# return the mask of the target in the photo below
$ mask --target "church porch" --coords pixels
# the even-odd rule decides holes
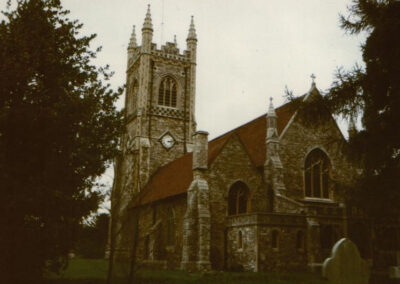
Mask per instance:
[[[306,216],[295,214],[259,213],[251,213],[232,216],[227,217],[226,244],[226,268],[229,270],[241,270],[258,272],[260,271],[295,270],[305,270],[307,266],[306,234],[307,228]]]

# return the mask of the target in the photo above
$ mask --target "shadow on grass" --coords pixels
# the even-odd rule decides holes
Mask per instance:
[[[106,284],[107,281],[104,279],[53,279],[49,280],[49,279],[42,284]]]
[[[183,271],[159,270],[139,270],[135,275],[134,284],[173,284],[177,283],[188,284],[258,284],[325,284],[329,283],[319,275],[307,272],[289,272],[285,273],[271,272],[262,273],[240,272],[221,272],[215,271],[200,273],[201,272],[191,273]],[[60,275],[53,275],[48,278],[44,284],[106,284],[107,268],[107,260],[101,259],[73,259],[70,263],[69,268]],[[129,282],[125,281],[113,281],[113,284],[126,284]]]

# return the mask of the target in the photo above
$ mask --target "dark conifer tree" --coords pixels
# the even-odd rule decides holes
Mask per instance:
[[[58,270],[65,263],[66,255],[75,243],[76,231],[82,218],[97,209],[100,195],[92,190],[96,179],[104,172],[107,162],[116,155],[119,134],[122,126],[120,114],[113,105],[123,90],[113,91],[105,82],[111,75],[107,68],[98,68],[90,63],[97,54],[88,46],[95,35],[79,36],[81,24],[68,18],[68,12],[62,8],[59,0],[18,0],[15,11],[8,7],[0,24],[0,186],[1,199],[0,212],[1,217],[0,242],[0,282],[5,283],[38,283],[46,269]]]
[[[352,193],[352,198],[364,211],[367,215],[378,223],[393,222],[394,218],[400,218],[400,73],[400,1],[394,0],[353,0],[347,17],[341,15],[341,27],[351,34],[366,33],[366,41],[361,47],[365,67],[356,66],[350,71],[339,69],[336,74],[336,79],[324,100],[334,113],[349,117],[358,115],[361,119],[362,127],[350,137],[350,152],[361,172],[356,189]]]

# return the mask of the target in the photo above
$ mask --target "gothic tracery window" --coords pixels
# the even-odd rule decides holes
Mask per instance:
[[[234,215],[246,213],[248,212],[249,194],[249,190],[245,183],[239,181],[239,182],[234,183],[231,187],[229,191],[228,202],[228,214],[230,215]]]
[[[170,77],[165,77],[161,82],[159,89],[158,104],[160,105],[172,107],[176,107],[177,103],[177,84],[175,80]]]
[[[305,197],[325,198],[329,198],[329,174],[330,164],[329,160],[327,156],[321,149],[316,149],[311,151],[307,157],[305,164],[305,172],[304,170],[305,178]]]

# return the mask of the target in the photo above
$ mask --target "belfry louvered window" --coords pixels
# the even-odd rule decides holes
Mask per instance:
[[[309,154],[306,160],[305,165],[305,197],[325,198],[329,198],[329,174],[330,164],[329,160],[327,156],[323,151],[319,149],[315,149]]]
[[[161,105],[165,106],[176,107],[177,103],[177,85],[175,80],[170,77],[165,77],[162,81],[159,87],[159,89],[158,104]]]

